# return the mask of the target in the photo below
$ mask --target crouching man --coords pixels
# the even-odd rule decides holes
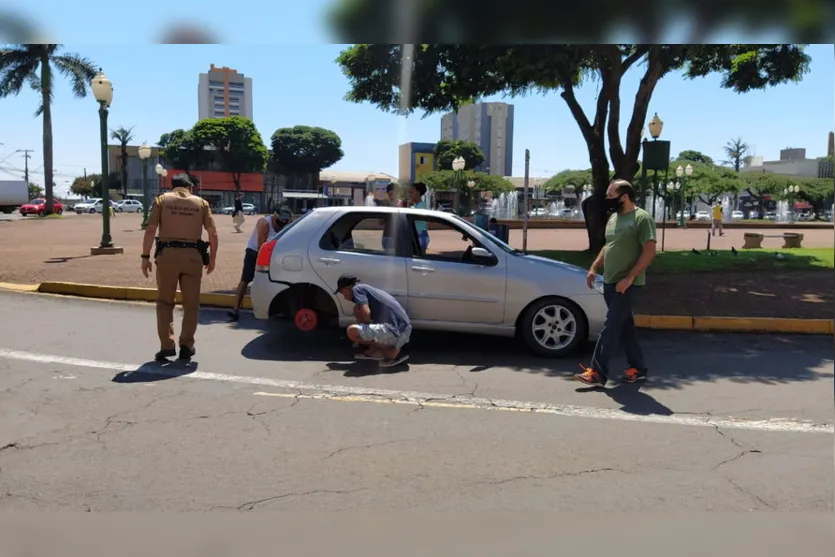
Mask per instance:
[[[404,309],[393,296],[377,288],[361,283],[355,276],[343,275],[338,278],[336,294],[340,294],[347,300],[355,303],[353,312],[358,324],[348,326],[347,333],[348,338],[358,345],[357,359],[371,359],[380,361],[381,367],[393,367],[408,360],[408,354],[403,353],[402,349],[409,341],[412,328],[410,320]]]

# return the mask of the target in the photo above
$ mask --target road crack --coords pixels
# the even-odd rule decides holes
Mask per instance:
[[[736,448],[740,449],[739,453],[732,457],[724,460],[715,465],[712,469],[712,471],[717,471],[720,467],[740,459],[749,454],[758,454],[763,451],[745,446],[740,443],[732,436],[730,434],[726,434],[719,426],[714,425],[715,431],[722,437],[730,442]]]
[[[516,482],[523,481],[551,480],[566,477],[572,477],[609,472],[613,472],[626,474],[631,473],[625,470],[615,468],[603,467],[584,470],[573,472],[564,472],[546,475],[521,475],[499,480],[480,480],[467,483],[471,485],[499,485]]]
[[[386,441],[364,445],[348,446],[335,450],[323,458],[323,461],[331,458],[346,451],[353,450],[357,450],[375,448],[393,444],[413,442],[420,439],[415,438],[408,439],[403,439]]]
[[[367,488],[363,487],[361,488],[346,490],[338,490],[320,489],[303,492],[291,492],[265,498],[253,501],[247,502],[237,507],[237,510],[245,512],[253,510],[257,506],[274,501],[292,497],[304,497],[321,494],[335,494],[339,495],[355,493],[357,492],[366,490]]]

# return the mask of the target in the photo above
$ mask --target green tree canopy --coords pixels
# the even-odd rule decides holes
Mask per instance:
[[[28,185],[29,197],[31,199],[40,198],[43,194],[43,189],[39,185],[30,182]]]
[[[689,161],[703,163],[709,165],[713,165],[714,163],[713,159],[699,151],[693,150],[685,150],[680,152],[677,158],[678,161]]]
[[[189,135],[194,144],[200,148],[214,150],[218,155],[224,170],[231,174],[237,191],[241,190],[240,177],[242,173],[263,171],[268,157],[268,152],[259,132],[252,121],[247,118],[238,116],[204,119],[195,124]]]
[[[732,169],[702,162],[695,161],[688,159],[677,159],[670,163],[667,179],[673,183],[679,181],[685,189],[681,190],[685,198],[695,198],[706,204],[712,204],[720,198],[726,195],[736,195],[743,188],[744,184],[737,174]],[[677,178],[675,170],[680,166],[685,167],[689,164],[694,170],[690,177]],[[668,195],[672,195],[672,192],[668,191]]]
[[[133,127],[127,128],[121,126],[110,131],[110,139],[118,142],[120,147],[120,172],[123,196],[127,196],[128,168],[128,160],[127,147],[133,139]]]
[[[727,158],[723,162],[733,167],[736,172],[738,172],[750,158],[749,154],[751,150],[749,145],[740,137],[729,140],[723,147],[723,151]]]
[[[85,97],[92,80],[97,73],[94,63],[88,59],[73,53],[59,54],[60,44],[8,44],[0,47],[0,98],[18,95],[27,85],[41,97],[35,116],[42,116],[43,164],[45,191],[45,202],[44,215],[53,214],[54,195],[53,191],[54,179],[52,121],[52,103],[55,89],[54,71],[69,79],[75,96],[79,98]]]
[[[458,190],[464,192],[468,190],[466,183],[471,180],[475,183],[473,191],[487,191],[498,194],[504,192],[509,192],[515,189],[514,185],[503,177],[487,174],[482,172],[466,171],[463,172],[463,179],[460,179],[455,171],[449,170],[436,170],[425,174],[421,177],[421,181],[426,184],[429,189],[436,191],[445,191]]]
[[[271,158],[277,172],[282,173],[288,172],[295,173],[316,173],[335,164],[343,158],[342,142],[339,136],[334,132],[325,128],[298,125],[291,128],[282,128],[275,131],[271,138]]]
[[[466,164],[465,169],[470,171],[481,166],[485,160],[485,155],[477,143],[459,140],[449,140],[445,139],[437,142],[433,150],[438,169],[443,170],[452,170],[452,164],[455,159],[460,156],[464,159]]]
[[[183,171],[189,174],[205,159],[205,150],[198,144],[194,141],[190,130],[178,129],[168,133],[162,134],[157,144],[163,161],[168,167]]]
[[[800,191],[797,195],[798,198],[811,204],[817,219],[821,219],[825,211],[832,203],[835,196],[835,183],[832,179],[806,178],[794,182],[800,187]]]
[[[348,101],[369,102],[384,110],[402,114],[420,110],[426,113],[454,110],[466,102],[497,94],[518,95],[559,92],[576,122],[587,147],[594,180],[595,194],[584,211],[592,250],[600,250],[605,239],[605,205],[602,200],[610,175],[610,161],[616,177],[632,179],[638,168],[642,132],[655,87],[664,76],[677,72],[690,79],[717,73],[722,74],[721,87],[742,93],[800,79],[809,69],[809,58],[802,45],[781,44],[771,45],[738,44],[728,45],[668,44],[571,44],[487,45],[471,44],[421,44],[404,53],[402,45],[380,44],[357,44],[344,49],[336,60],[349,80]],[[627,71],[643,66],[637,91],[625,94],[633,101],[627,125],[622,125],[621,84]],[[576,96],[577,87],[591,77],[600,91],[591,116],[586,113]],[[401,92],[401,63],[408,63],[410,91]]]
[[[569,186],[580,188],[587,184],[592,184],[592,172],[590,168],[585,170],[564,170],[551,177],[542,185],[543,191],[547,193],[556,192],[560,192]]]

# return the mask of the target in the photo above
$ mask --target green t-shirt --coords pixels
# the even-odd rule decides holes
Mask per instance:
[[[647,241],[656,241],[656,225],[652,216],[642,209],[637,208],[633,211],[622,215],[616,213],[611,215],[607,223],[605,232],[606,242],[604,256],[604,282],[608,284],[617,283],[627,275],[637,262],[642,252],[642,248]],[[632,281],[634,286],[644,286],[646,281],[646,276],[643,272]]]

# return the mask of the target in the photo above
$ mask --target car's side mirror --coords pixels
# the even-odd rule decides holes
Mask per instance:
[[[480,247],[473,247],[471,253],[471,255],[474,261],[486,264],[491,264],[495,262],[496,258],[491,252],[484,248]]]

